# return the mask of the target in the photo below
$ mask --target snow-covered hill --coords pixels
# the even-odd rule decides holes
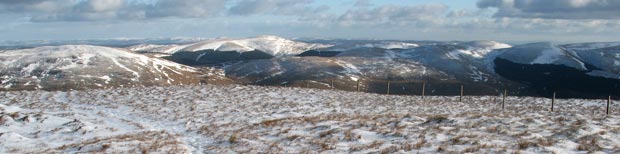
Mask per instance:
[[[330,80],[334,80],[338,89],[354,89],[358,80],[362,81],[360,86],[364,89],[375,92],[384,92],[384,86],[376,87],[369,86],[374,83],[384,84],[384,82],[391,79],[395,81],[402,80],[406,80],[410,81],[415,80],[422,81],[423,79],[444,80],[453,80],[454,78],[448,74],[425,66],[417,62],[398,59],[387,60],[382,58],[394,58],[392,57],[332,57],[328,58],[324,57],[291,57],[287,58],[280,58],[260,60],[234,64],[226,68],[227,77],[235,79],[240,82],[261,85],[275,85],[306,86],[320,88],[330,88]]]
[[[412,43],[398,42],[393,42],[389,41],[391,42],[383,42],[372,44],[369,43],[369,44],[358,45],[355,47],[377,48],[390,49],[408,49],[413,48],[421,46],[420,45]]]
[[[502,53],[497,57],[521,64],[527,64],[531,65],[536,64],[561,65],[576,69],[582,71],[588,72],[589,75],[620,79],[620,51],[620,43],[582,43],[559,45],[551,43],[535,43],[531,44],[520,45],[500,51]]]
[[[462,84],[484,90],[476,94],[495,94],[507,86],[519,87],[521,94],[527,95],[536,94],[547,96],[554,89],[575,93],[576,97],[605,95],[620,88],[620,43],[607,42],[599,43],[578,43],[572,44],[534,43],[514,46],[496,41],[474,41],[470,42],[454,41],[443,42],[435,41],[375,40],[311,40],[295,41],[273,36],[236,39],[218,38],[187,44],[145,44],[128,47],[124,50],[111,48],[88,46],[103,51],[112,49],[123,54],[115,53],[99,58],[92,58],[103,62],[91,68],[72,72],[72,68],[82,68],[91,67],[88,56],[80,55],[67,55],[63,58],[48,57],[44,54],[18,57],[12,56],[16,52],[36,50],[62,50],[48,47],[20,50],[4,49],[2,58],[7,63],[12,63],[10,67],[4,64],[1,78],[3,87],[35,89],[47,86],[58,87],[58,79],[64,79],[70,87],[84,87],[79,85],[93,83],[95,87],[107,87],[115,85],[132,86],[145,82],[155,81],[167,84],[173,80],[178,81],[178,77],[163,77],[172,74],[189,78],[185,73],[172,73],[168,71],[163,75],[134,75],[137,73],[152,72],[160,74],[159,67],[145,66],[145,60],[165,61],[154,57],[160,57],[180,64],[192,66],[216,76],[202,79],[218,82],[225,79],[227,83],[232,83],[231,78],[238,83],[266,85],[289,85],[319,87],[331,87],[328,83],[332,80],[345,89],[352,89],[358,80],[363,79],[362,86],[375,92],[385,92],[385,81],[389,80],[401,87],[399,92],[408,93],[413,83],[445,84],[446,91],[435,89],[438,94],[455,94],[453,86]],[[113,76],[128,80],[126,85],[109,81]],[[142,58],[133,58],[124,56],[129,50],[138,53],[131,56],[142,56]],[[117,60],[109,55],[121,55],[122,59],[136,59],[134,60]],[[84,77],[98,82],[82,81]],[[81,61],[86,61],[87,65],[80,67]],[[567,82],[578,82],[581,84],[563,84]],[[170,63],[170,69],[179,64]],[[32,60],[35,56],[45,60]],[[17,59],[28,62],[11,62]],[[70,49],[75,50],[92,51],[89,49]],[[140,79],[144,76],[150,76],[149,79]],[[127,68],[121,67],[115,60]]]
[[[494,50],[500,49],[511,48],[512,46],[508,44],[503,43],[494,41],[474,41],[470,42],[466,42],[457,44],[457,45],[462,47],[465,49],[458,49],[451,52],[451,55],[457,55],[464,54],[469,55],[475,58],[484,58],[488,56],[486,55],[490,53]]]
[[[382,80],[395,79],[420,80],[423,78],[427,79],[446,80],[454,79],[462,74],[467,75],[472,75],[470,79],[460,79],[464,81],[486,81],[479,70],[486,69],[485,67],[479,69],[474,67],[485,66],[481,59],[488,53],[495,49],[509,48],[510,45],[492,41],[480,41],[476,42],[470,42],[454,45],[427,45],[420,47],[409,49],[398,49],[392,50],[383,48],[371,47],[362,47],[344,51],[332,57],[306,57],[302,58],[294,57],[287,57],[269,60],[254,61],[232,65],[231,67],[227,69],[228,75],[236,77],[245,77],[252,75],[262,80],[280,76],[289,79],[296,76],[319,76],[342,79],[353,78],[366,78]],[[450,65],[461,68],[468,70],[462,70],[449,69]]]
[[[543,95],[550,95],[554,92],[568,93],[577,97],[599,97],[606,96],[620,90],[620,77],[619,70],[616,64],[620,59],[620,57],[616,57],[620,52],[618,47],[614,47],[608,43],[604,43],[598,44],[594,43],[578,44],[558,45],[553,43],[531,43],[533,44],[518,45],[511,48],[497,50],[498,55],[493,61],[495,72],[505,78],[515,81],[529,84],[529,86],[535,88],[537,92]]]
[[[358,48],[371,48],[392,49],[408,49],[424,46],[416,43],[409,42],[393,41],[386,41],[364,40],[357,40],[359,41],[351,40],[335,40],[332,42],[325,40],[324,40],[319,42],[323,43],[332,44],[333,46],[317,49],[320,51],[330,51],[334,52],[335,51],[340,52],[345,51],[354,50]]]
[[[179,51],[180,50],[186,46],[180,45],[164,45],[146,44],[142,44],[140,45],[136,45],[125,48],[131,51],[142,53],[152,53],[169,54],[167,55],[172,54]]]
[[[150,52],[172,54],[183,51],[186,52],[191,52],[211,50],[216,51],[235,51],[240,53],[258,50],[273,56],[287,56],[300,54],[305,51],[329,47],[331,45],[321,44],[313,44],[298,42],[275,36],[259,36],[261,37],[237,39],[214,39],[190,44],[180,45],[141,45],[130,47],[128,49],[139,52]]]
[[[171,55],[167,58],[178,63],[192,65],[199,65],[224,63],[232,61],[259,59],[267,59],[275,57],[292,56],[300,54],[306,51],[329,47],[332,45],[320,44],[313,44],[298,42],[275,36],[259,36],[261,37],[237,39],[224,39],[226,38],[208,40],[191,44],[179,45],[148,45],[148,44],[129,47],[128,49],[136,52],[147,53],[161,53]]]
[[[585,63],[595,67],[587,74],[595,76],[600,76],[610,78],[615,78],[620,79],[620,42],[611,42],[607,43],[581,43],[573,44],[561,45],[561,47],[576,56]]]
[[[565,48],[572,50],[588,50],[601,49],[605,48],[616,47],[620,46],[620,42],[593,42],[589,43],[577,43],[561,45],[564,49]]]
[[[314,56],[304,57],[287,57],[271,59],[250,61],[234,64],[226,68],[227,76],[245,83],[274,85],[287,84],[299,86],[306,86],[327,88],[333,79],[339,89],[355,89],[356,81],[361,80],[362,88],[371,91],[381,93],[385,92],[385,82],[390,79],[394,87],[402,87],[391,92],[410,93],[413,88],[412,84],[419,84],[426,82],[437,84],[433,88],[433,93],[447,95],[454,94],[454,88],[449,88],[461,84],[468,84],[480,87],[480,94],[486,93],[491,94],[497,92],[498,84],[520,86],[519,84],[505,79],[494,73],[487,62],[493,63],[485,59],[486,55],[496,49],[507,48],[511,46],[498,42],[483,41],[479,42],[467,42],[459,44],[441,44],[429,45],[408,49],[360,48],[351,49],[330,57],[318,57]]]
[[[157,58],[153,58],[138,54],[122,49],[84,45],[68,45],[64,46],[48,46],[29,49],[0,51],[0,88],[5,89],[81,89],[91,87],[96,87],[103,88],[117,86],[158,85],[165,85],[198,83],[197,78],[198,71],[193,68]]]
[[[587,70],[585,65],[579,58],[555,44],[551,43],[531,43],[533,44],[528,44],[516,46],[506,49],[502,54],[497,57],[501,58],[506,59],[510,61],[522,64],[551,64],[562,65],[570,67],[581,70]]]

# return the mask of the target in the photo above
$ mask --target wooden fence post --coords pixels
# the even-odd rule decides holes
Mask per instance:
[[[424,99],[425,95],[425,88],[426,82],[423,82],[422,91],[422,99]]]
[[[502,106],[502,110],[504,110],[505,106],[505,102],[507,95],[507,88],[506,90],[505,88],[503,97],[502,101],[502,105],[500,106]]]
[[[332,80],[331,79],[330,84],[331,89],[335,89],[334,84],[334,80]]]
[[[556,97],[556,93],[554,90],[553,94],[551,106],[551,110],[553,113],[554,109],[554,105]]]
[[[461,85],[460,88],[460,94],[459,101],[462,102],[463,94],[463,88],[464,90],[463,85]]]
[[[611,100],[611,96],[608,96],[607,104],[606,111],[607,116],[609,113],[610,106]]]
[[[360,90],[360,79],[358,79],[357,82],[356,87],[356,91],[359,92]]]
[[[391,94],[390,93],[390,82],[388,79],[387,84],[387,95]]]

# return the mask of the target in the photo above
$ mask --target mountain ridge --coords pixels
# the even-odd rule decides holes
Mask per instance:
[[[152,85],[170,85],[171,80],[192,80],[182,84],[217,83],[225,80],[229,83],[264,85],[284,85],[307,86],[318,88],[334,88],[330,81],[342,88],[351,90],[358,80],[364,81],[360,85],[364,91],[381,93],[385,91],[384,81],[393,80],[392,93],[407,94],[413,89],[412,85],[429,82],[429,94],[440,95],[452,95],[456,93],[453,87],[460,85],[476,88],[477,92],[470,90],[470,94],[483,95],[496,95],[505,88],[519,89],[512,94],[519,95],[548,95],[551,88],[578,96],[588,96],[601,95],[603,91],[617,90],[620,77],[620,43],[609,42],[593,43],[559,44],[543,42],[515,45],[494,41],[458,41],[444,42],[367,40],[363,41],[339,40],[318,42],[307,42],[295,41],[273,36],[260,37],[235,39],[227,38],[211,39],[195,43],[167,45],[145,44],[128,47],[124,49],[85,45],[40,47],[31,49],[5,50],[0,51],[2,86],[15,85],[24,85],[33,89],[44,89],[40,83],[45,76],[47,81],[56,78],[73,78],[66,83],[78,83],[83,84],[91,81],[100,85],[91,87],[137,86]],[[557,83],[547,84],[555,81],[578,82],[572,79],[586,80],[602,87],[600,88],[584,85],[577,87],[567,87]],[[88,68],[93,60],[106,65],[101,65],[80,71],[67,71],[73,68]],[[116,85],[105,86],[105,82],[117,78],[123,79]],[[65,51],[65,55],[57,56],[48,54],[58,50]],[[37,61],[23,57],[40,57]],[[176,77],[166,78],[170,74],[178,75]],[[597,91],[594,95],[586,91]],[[147,80],[138,76],[148,76]],[[17,75],[21,80],[14,80]],[[17,59],[23,62],[13,62]],[[83,74],[75,72],[88,72]]]
[[[63,46],[47,46],[28,49],[12,50],[0,51],[0,70],[1,88],[6,89],[73,89],[96,88],[105,88],[119,86],[162,85],[172,85],[197,83],[199,79],[195,76],[200,73],[197,69],[157,58],[154,58],[134,53],[124,49],[95,46],[85,45],[65,45]]]

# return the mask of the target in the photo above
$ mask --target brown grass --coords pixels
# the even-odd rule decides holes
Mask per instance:
[[[189,152],[179,148],[182,144],[181,142],[176,140],[177,135],[173,134],[163,131],[148,131],[135,134],[127,134],[103,138],[95,138],[91,139],[81,142],[71,144],[67,144],[57,148],[53,149],[47,149],[43,151],[39,152],[32,152],[35,153],[66,153],[68,150],[77,148],[79,153],[92,153],[96,152],[115,153],[119,152],[109,151],[112,147],[112,143],[117,144],[121,143],[125,143],[124,147],[125,146],[136,146],[132,149],[139,150],[134,152],[126,151],[130,153],[149,152],[155,152],[159,151],[165,153],[180,153]],[[86,146],[99,147],[90,151],[80,151],[83,150],[81,147],[88,147]],[[139,141],[138,145],[127,144],[135,141]]]
[[[538,138],[537,141],[537,145],[544,147],[554,146],[553,145],[555,144],[555,140],[554,139],[550,137],[545,137],[547,138]]]
[[[448,149],[447,146],[448,145],[442,144],[444,145],[440,145],[437,149],[437,152],[444,152]]]
[[[291,135],[285,138],[288,139],[286,140],[293,141],[297,139],[303,137],[299,135]]]
[[[428,117],[426,121],[422,124],[435,124],[447,122],[449,121],[448,117],[444,115],[436,115]]]
[[[426,139],[423,138],[420,140],[415,144],[414,144],[413,148],[415,149],[419,149],[423,147],[427,142]]]
[[[471,139],[479,137],[477,135],[469,134],[461,134],[456,136],[450,140],[453,144],[459,145],[466,144],[472,144],[472,142],[467,140],[463,140],[466,139],[472,138]]]
[[[481,150],[479,149],[486,149],[493,148],[496,146],[484,143],[482,144],[477,144],[473,146],[469,147],[463,150],[465,151],[462,152],[467,153],[475,153],[479,151]]]
[[[340,130],[336,129],[333,129],[319,133],[319,137],[322,138],[323,138],[338,132]]]
[[[350,151],[359,151],[367,149],[375,149],[384,144],[384,141],[373,141],[372,143],[364,145],[354,145],[350,147]]]
[[[518,140],[517,143],[518,148],[521,149],[526,149],[530,147],[536,147],[537,145],[536,143],[526,140]]]
[[[234,134],[230,136],[228,140],[229,143],[233,144],[237,143],[238,139],[236,134]]]
[[[399,147],[395,145],[391,145],[391,146],[381,149],[378,153],[383,154],[390,154],[395,153],[400,150],[400,147]]]
[[[348,141],[355,141],[353,140],[357,139],[352,132],[353,129],[349,129],[345,131],[344,130],[343,135],[344,135],[343,140]]]
[[[592,152],[597,151],[601,151],[602,149],[603,148],[599,146],[597,136],[592,135],[588,135],[580,138],[578,140],[579,146],[578,144],[577,150],[584,151]]]

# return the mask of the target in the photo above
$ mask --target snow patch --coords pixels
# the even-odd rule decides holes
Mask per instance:
[[[549,49],[541,51],[541,55],[540,55],[529,64],[551,64],[557,61],[560,57],[565,56],[559,48],[553,48]]]
[[[412,43],[398,42],[381,42],[383,43],[372,44],[368,44],[358,45],[357,47],[375,48],[392,49],[409,49],[419,47],[420,45]]]

